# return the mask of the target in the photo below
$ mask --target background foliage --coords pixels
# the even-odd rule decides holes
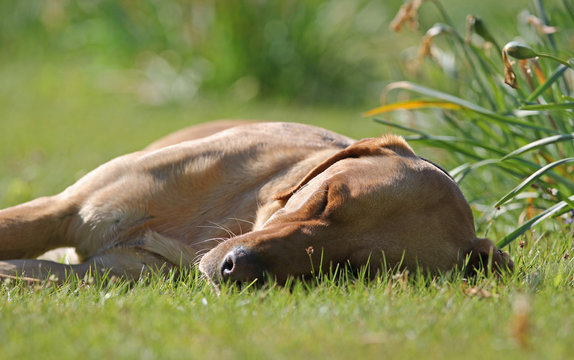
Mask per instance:
[[[278,97],[309,103],[356,104],[375,97],[383,82],[404,77],[403,67],[398,60],[409,45],[416,45],[416,34],[397,36],[387,29],[401,1],[347,0],[273,1],[242,0],[229,2],[210,0],[187,1],[69,0],[5,0],[0,5],[0,30],[1,58],[5,62],[23,61],[26,69],[42,67],[47,63],[75,68],[92,75],[101,87],[116,93],[133,93],[140,102],[151,104],[182,103],[194,98],[198,94],[229,94],[241,100]],[[457,19],[463,23],[467,12],[483,11],[489,20],[510,20],[503,12],[485,11],[492,2],[488,1],[459,7],[457,1],[447,0]],[[421,30],[436,16],[436,10],[430,9],[427,14],[421,14]],[[521,2],[511,1],[496,5],[500,11],[517,9]]]

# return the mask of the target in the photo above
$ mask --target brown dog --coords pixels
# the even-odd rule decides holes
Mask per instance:
[[[439,167],[417,156],[402,138],[390,135],[358,141],[316,127],[291,123],[262,123],[244,124],[228,121],[184,129],[149,146],[146,150],[119,157],[97,168],[58,195],[38,199],[0,211],[0,260],[0,275],[43,278],[51,274],[63,279],[68,273],[82,277],[90,270],[108,271],[115,275],[136,278],[149,269],[166,269],[199,263],[200,270],[216,284],[222,280],[249,282],[267,273],[283,283],[288,276],[303,276],[316,269],[341,262],[360,267],[368,263],[374,273],[384,263],[390,267],[400,264],[409,269],[420,267],[431,272],[442,272],[463,264],[470,253],[470,266],[490,260],[498,267],[512,266],[512,262],[488,240],[476,238],[471,210],[455,182]],[[48,250],[66,246],[74,247],[85,262],[71,266],[34,258]]]

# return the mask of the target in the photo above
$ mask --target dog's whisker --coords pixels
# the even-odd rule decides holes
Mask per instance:
[[[215,229],[222,230],[227,233],[229,238],[231,238],[237,236],[235,233],[228,228],[220,224],[212,222],[209,222],[213,225],[199,225],[196,227],[200,228]]]
[[[225,226],[224,225],[213,222],[209,222],[215,226],[217,226],[221,229],[225,231],[229,236],[230,238],[233,237],[237,236],[232,230]]]
[[[252,225],[254,225],[254,222],[252,221],[247,220],[239,218],[232,217],[228,219],[233,220],[240,222],[246,223]]]
[[[243,230],[242,225],[242,223],[245,223],[251,226],[250,227],[248,230],[250,232],[254,225],[254,222],[246,220],[239,218],[235,218],[233,217],[228,219],[236,221],[237,224],[239,228],[239,235],[241,235],[245,233]]]
[[[204,244],[210,242],[215,242],[218,244],[223,242],[227,240],[226,238],[211,238],[207,239],[193,243],[196,245]]]

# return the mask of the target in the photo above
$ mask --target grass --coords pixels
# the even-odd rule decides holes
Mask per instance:
[[[240,291],[225,287],[219,296],[193,271],[183,277],[154,278],[134,284],[94,281],[83,283],[72,280],[60,287],[46,283],[31,286],[14,280],[0,284],[0,358],[120,358],[131,359],[223,357],[236,358],[446,358],[564,359],[572,357],[571,345],[574,340],[574,260],[573,229],[566,216],[543,224],[519,236],[508,247],[517,269],[499,279],[480,276],[467,280],[455,274],[433,279],[392,273],[367,282],[347,275],[336,279],[327,276],[305,283],[296,281],[290,290],[272,285]],[[363,108],[335,105],[317,107],[295,105],[289,96],[297,97],[286,76],[266,80],[264,72],[274,74],[280,66],[268,57],[245,58],[240,68],[218,74],[219,78],[202,78],[202,86],[226,93],[226,97],[184,96],[173,89],[168,70],[157,83],[154,71],[166,71],[162,64],[149,59],[165,58],[171,68],[182,72],[195,61],[181,61],[186,55],[219,56],[219,64],[225,67],[263,45],[256,41],[223,51],[205,40],[198,49],[185,50],[186,44],[168,43],[182,39],[165,37],[171,30],[153,26],[155,1],[147,1],[132,26],[140,32],[137,41],[128,40],[122,21],[108,26],[116,2],[102,0],[100,8],[69,8],[75,21],[70,28],[56,21],[48,32],[23,2],[17,16],[1,25],[0,83],[0,208],[58,192],[95,167],[118,155],[139,149],[155,139],[178,128],[213,119],[240,118],[303,122],[321,126],[358,138],[377,135],[390,129],[360,116]],[[415,80],[428,92],[419,101],[443,101],[437,109],[384,120],[399,128],[416,128],[412,140],[426,135],[426,142],[412,142],[420,154],[453,168],[465,163],[471,168],[461,185],[477,216],[479,232],[497,241],[521,226],[520,218],[532,217],[558,201],[551,193],[529,200],[539,192],[537,187],[511,197],[513,203],[504,205],[507,216],[496,212],[494,205],[536,170],[532,167],[516,167],[519,177],[475,164],[485,160],[500,160],[504,155],[547,136],[521,125],[502,125],[486,121],[482,113],[445,107],[446,100],[484,108],[496,116],[513,117],[508,110],[543,105],[524,102],[536,91],[524,86],[522,95],[502,84],[503,62],[473,42],[467,49],[449,37],[432,40],[443,50],[461,57],[455,77],[444,76],[443,65],[426,59]],[[357,89],[354,74],[336,72],[311,79],[322,84],[304,95],[314,100],[325,101],[316,90],[338,84],[326,97],[345,98],[343,90]],[[557,159],[572,157],[568,143],[562,143],[563,155],[559,148],[537,149],[518,156],[535,156],[539,168]],[[350,46],[362,36],[354,32],[349,43],[337,41],[349,28],[333,28],[332,44],[337,44],[323,55],[328,58],[335,52],[352,53]],[[550,105],[569,103],[561,87],[552,82],[541,98]],[[465,52],[474,52],[471,61],[485,60],[496,81],[489,81],[491,72],[480,72],[478,81],[469,70]],[[571,108],[557,109],[554,119],[560,121],[560,134],[572,132]],[[397,39],[373,42],[374,27],[365,46],[371,54],[397,45]],[[512,39],[514,29],[495,23],[488,28],[501,44]],[[421,29],[427,30],[440,14],[428,2],[420,17]],[[270,92],[274,99],[256,103],[239,95],[249,89]],[[74,36],[73,25],[90,26],[92,43],[80,44]],[[253,65],[257,68],[255,89],[249,78],[234,88],[237,77]],[[568,50],[551,50],[548,39],[536,44],[536,50],[567,58]],[[308,62],[321,59],[312,48],[304,48],[318,39],[304,39],[301,45]],[[396,72],[409,77],[407,67],[388,63],[386,75]],[[531,124],[551,128],[544,113],[536,113]],[[549,79],[557,64],[540,60],[542,69]],[[238,26],[235,19],[217,20],[213,28]],[[298,28],[317,29],[308,19],[301,19]],[[151,56],[138,63],[142,51],[151,44]],[[351,60],[338,56],[333,66],[338,69]],[[541,177],[537,186],[555,186],[547,177]],[[452,29],[461,29],[461,17],[453,17]],[[463,87],[484,80],[487,94],[479,87]],[[326,9],[318,2],[311,2],[307,9]],[[568,172],[557,168],[555,175],[570,179]],[[497,12],[488,14],[490,19],[508,19]],[[448,142],[455,136],[465,138],[461,143]],[[335,8],[346,1],[328,1]],[[571,189],[566,184],[557,189],[565,193]],[[16,7],[10,0],[0,7]],[[529,81],[519,73],[519,84]],[[391,61],[387,53],[378,61]],[[323,13],[326,20],[337,13]],[[42,2],[30,2],[37,10]],[[164,52],[171,45],[176,53]],[[486,98],[493,95],[494,107]],[[558,19],[567,20],[565,11]]]
[[[290,289],[268,286],[261,289],[250,288],[242,292],[226,287],[219,296],[194,273],[182,278],[157,278],[130,286],[120,283],[104,284],[97,282],[82,284],[73,281],[61,287],[26,285],[16,282],[0,286],[0,357],[5,358],[35,358],[39,353],[45,358],[74,358],[81,354],[86,358],[254,358],[337,358],[387,356],[391,358],[455,358],[569,359],[574,335],[573,259],[565,256],[574,252],[569,236],[555,235],[515,251],[513,255],[518,267],[517,271],[498,280],[481,276],[468,282],[458,276],[429,279],[399,276],[385,276],[371,282],[352,280],[342,281],[328,277],[308,285],[298,282]]]

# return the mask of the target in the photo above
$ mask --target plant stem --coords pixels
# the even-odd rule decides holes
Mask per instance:
[[[570,69],[574,69],[572,65],[569,62],[550,54],[542,53],[537,53],[538,57],[548,58],[558,62],[570,68]]]

